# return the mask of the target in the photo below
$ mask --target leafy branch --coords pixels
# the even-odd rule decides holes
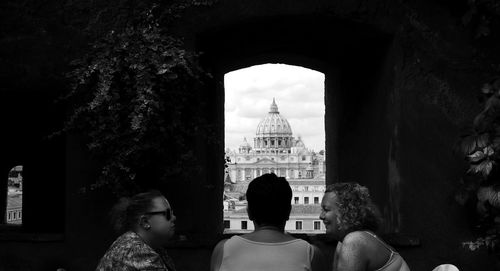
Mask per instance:
[[[73,68],[68,76],[72,83],[71,90],[63,99],[74,106],[63,131],[79,130],[88,136],[87,146],[102,167],[97,181],[85,189],[95,189],[105,186],[110,187],[117,194],[133,193],[140,185],[141,176],[155,176],[162,179],[184,175],[196,159],[191,145],[192,137],[203,129],[208,129],[203,123],[200,112],[202,101],[198,99],[204,80],[210,76],[200,68],[197,62],[198,54],[185,49],[183,41],[168,32],[168,25],[163,24],[159,18],[180,16],[179,12],[191,5],[197,5],[198,1],[176,1],[167,8],[153,5],[139,13],[138,18],[131,20],[123,27],[110,31],[94,42],[88,54],[72,62]]]
[[[480,231],[482,236],[473,242],[467,242],[463,245],[473,251],[482,246],[494,251],[498,250],[500,242],[500,182],[498,164],[500,161],[500,78],[497,78],[484,85],[481,91],[481,96],[484,106],[483,110],[476,116],[473,122],[473,131],[460,140],[459,148],[468,163],[468,169],[466,172],[466,177],[462,181],[461,190],[457,193],[456,198],[458,202],[464,204],[469,201],[474,200],[477,214],[479,218],[477,227]]]

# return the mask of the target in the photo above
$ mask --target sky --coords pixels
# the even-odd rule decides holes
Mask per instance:
[[[281,116],[287,119],[292,129],[292,133],[295,138],[301,137],[306,147],[315,151],[324,150],[325,133],[324,124],[325,107],[324,102],[324,74],[307,68],[282,64],[263,64],[234,71],[227,73],[224,78],[225,92],[225,148],[236,150],[245,137],[252,147],[258,124],[267,116],[274,97]]]

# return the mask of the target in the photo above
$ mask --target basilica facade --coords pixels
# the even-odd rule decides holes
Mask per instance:
[[[237,150],[226,150],[227,172],[232,183],[246,182],[251,180],[266,173],[274,173],[279,176],[289,179],[320,179],[325,177],[325,158],[324,151],[316,152],[307,148],[300,137],[296,139],[293,136],[292,129],[287,119],[280,115],[277,105],[274,98],[269,112],[262,121],[258,124],[253,142],[253,148],[245,137],[242,143]]]

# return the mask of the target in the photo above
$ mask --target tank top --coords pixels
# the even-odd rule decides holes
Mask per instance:
[[[366,233],[370,236],[377,240],[385,247],[391,252],[390,256],[387,262],[380,268],[374,271],[410,271],[410,270],[407,264],[403,258],[396,252],[391,249],[386,243],[381,240],[375,235],[367,231],[363,231]]]
[[[273,243],[268,243],[252,241],[238,236],[233,236],[224,243],[223,254],[220,271],[298,271],[311,270],[311,263],[314,253],[313,247],[307,242],[301,239],[297,239],[285,242]]]

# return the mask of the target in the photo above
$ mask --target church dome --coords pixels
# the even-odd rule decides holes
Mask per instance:
[[[251,146],[247,141],[246,136],[243,141],[240,145],[239,147],[242,148],[251,148]]]
[[[300,148],[305,148],[305,145],[300,137],[299,137],[296,142],[295,145],[295,147]]]
[[[256,130],[256,134],[258,137],[274,135],[277,136],[291,136],[292,132],[291,127],[287,120],[279,114],[278,108],[275,102],[274,97],[271,105],[270,110],[268,114],[258,125]]]

